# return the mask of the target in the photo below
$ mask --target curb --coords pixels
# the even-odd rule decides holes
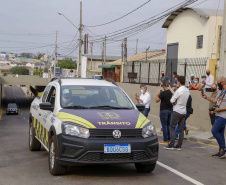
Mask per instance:
[[[204,144],[218,146],[218,144],[216,140],[215,139],[211,139],[211,140],[207,138],[207,139],[200,138],[195,136],[191,136],[187,135],[189,136],[185,137],[187,141],[190,141]],[[157,131],[157,135],[162,137],[163,135],[164,134],[160,131]]]

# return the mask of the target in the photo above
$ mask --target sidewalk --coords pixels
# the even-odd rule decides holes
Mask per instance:
[[[214,145],[218,146],[216,139],[207,139],[210,138],[212,136],[211,132],[207,132],[195,131],[189,131],[188,135],[186,136],[185,134],[185,139],[189,141],[198,142],[206,144]],[[160,129],[156,129],[157,131],[157,135],[159,136],[163,136],[162,130],[161,132]]]

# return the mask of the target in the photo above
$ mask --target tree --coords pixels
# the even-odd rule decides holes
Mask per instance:
[[[27,67],[21,66],[19,67],[17,66],[12,68],[11,67],[10,71],[12,74],[27,75],[29,75],[29,69],[25,68]]]
[[[26,58],[33,58],[34,56],[34,54],[30,53],[21,53],[20,56]]]
[[[68,69],[77,69],[77,61],[72,61],[74,60],[66,58],[64,59],[60,62],[58,63],[58,67],[60,67]]]
[[[44,53],[42,53],[38,52],[36,56],[36,57],[39,61],[44,55]]]

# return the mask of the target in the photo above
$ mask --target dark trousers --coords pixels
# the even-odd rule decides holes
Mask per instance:
[[[212,128],[212,133],[213,135],[216,139],[219,145],[219,150],[221,149],[225,149],[225,138],[224,134],[226,123],[226,119],[222,118],[223,117],[216,116],[215,122]]]
[[[163,139],[165,142],[170,140],[170,131],[169,129],[171,117],[172,111],[170,110],[164,110],[160,111],[160,117],[163,133]]]
[[[187,115],[183,114],[180,114],[174,111],[172,114],[171,118],[170,127],[170,136],[171,140],[170,141],[170,145],[173,146],[175,145],[175,128],[178,123],[179,137],[178,143],[177,145],[181,147],[183,142],[184,134],[184,126],[185,116]]]
[[[185,118],[184,125],[184,129],[185,131],[187,127],[186,126],[186,120],[190,117],[190,113],[187,113]],[[179,135],[178,126],[178,125],[177,124],[175,131],[176,137],[177,139]]]
[[[150,108],[145,108],[145,110],[141,112],[145,117],[148,117],[149,111],[150,113]]]
[[[210,114],[211,125],[213,126],[215,121],[215,114]]]

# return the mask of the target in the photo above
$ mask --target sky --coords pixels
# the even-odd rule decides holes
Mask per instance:
[[[63,57],[76,58],[78,54],[77,44],[79,36],[77,27],[79,26],[80,14],[80,1],[82,1],[83,26],[83,35],[88,32],[90,40],[100,37],[95,35],[101,35],[101,38],[108,33],[116,31],[135,24],[160,13],[184,1],[182,0],[152,0],[140,9],[122,19],[110,24],[98,27],[86,27],[101,24],[114,20],[128,13],[149,0],[62,0],[1,0],[0,7],[0,52],[8,52],[17,53],[28,52],[36,54],[39,52],[46,53],[50,55],[54,55],[56,36],[56,30],[58,33],[57,41],[58,45],[57,49],[59,54]],[[161,28],[164,21],[164,19],[146,30],[132,37],[128,38],[128,56],[133,55],[136,51],[136,41],[138,38],[138,53],[143,52],[150,46],[150,50],[158,50],[166,48],[166,29]],[[189,7],[212,9],[217,9],[219,4],[219,9],[223,9],[224,5],[224,0],[200,0]],[[107,39],[106,50],[107,55],[120,56],[121,50],[122,38],[113,42]],[[102,49],[102,42],[97,42],[93,41],[93,55],[101,55]],[[64,13],[64,16],[58,14],[58,12]],[[91,46],[89,45],[89,55]],[[67,20],[68,18],[74,25]]]

